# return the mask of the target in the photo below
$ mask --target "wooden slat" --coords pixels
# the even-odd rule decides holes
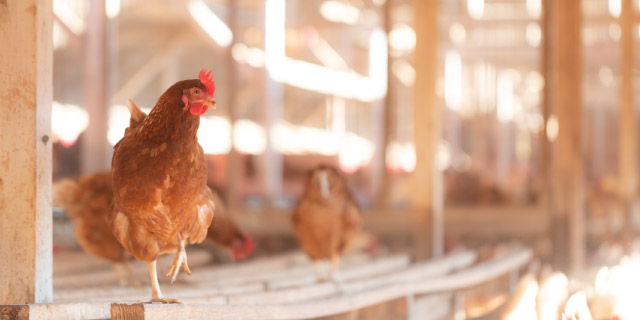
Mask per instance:
[[[276,261],[263,264],[264,267],[260,267],[261,264],[250,263],[237,265],[220,270],[204,270],[184,280],[190,283],[200,283],[204,281],[220,285],[229,285],[247,283],[263,282],[269,279],[278,279],[306,275],[313,272],[313,267],[305,256],[303,260],[296,261],[295,264],[291,264],[286,261]],[[361,253],[354,253],[346,255],[342,260],[344,265],[348,265],[352,263],[359,263],[369,259],[367,256]]]
[[[406,267],[410,262],[409,256],[404,255],[400,255],[398,256],[375,260],[368,263],[355,264],[353,267],[349,264],[343,264],[339,273],[341,280],[346,281],[355,279],[368,277],[374,275],[392,271],[399,268]],[[300,277],[290,277],[286,276],[278,279],[267,280],[267,288],[271,290],[281,289],[296,286],[309,285],[317,282],[317,275],[313,272],[306,272]]]
[[[56,290],[65,288],[90,287],[112,285],[117,283],[116,273],[110,265],[108,268],[99,268],[99,271],[61,275],[59,276],[56,274],[53,280],[53,284]],[[194,275],[201,266],[209,263],[211,259],[211,252],[204,250],[191,250],[187,249],[190,267],[194,270]],[[131,260],[130,265],[136,279],[142,283],[148,283],[149,279],[148,268],[146,264],[136,260]],[[159,257],[158,261],[159,273],[163,271],[167,271],[174,258],[174,254],[166,254]],[[177,281],[183,282],[187,276],[179,277]]]
[[[444,275],[456,270],[468,267],[476,260],[477,256],[475,252],[465,251],[460,251],[448,255],[440,259],[422,262],[415,264],[401,272],[397,272],[383,275],[378,277],[367,279],[360,281],[345,284],[343,290],[346,292],[357,292],[385,285],[397,283],[403,283],[422,280],[433,277]]]
[[[0,5],[0,42],[3,48],[0,53],[0,147],[0,238],[0,305],[51,301],[52,247],[51,174],[52,170],[51,110],[52,96],[52,35],[53,13],[51,0],[1,0]]]
[[[255,305],[284,304],[310,300],[330,296],[340,292],[340,288],[334,282],[322,282],[317,284],[305,286],[288,288],[261,293],[249,294],[232,296],[227,299],[230,305]],[[399,269],[406,267],[409,263],[409,256],[400,256],[370,262],[366,264],[358,265],[340,272],[340,277],[341,281],[345,282],[345,287],[351,281],[359,278],[363,278],[395,271],[402,272]],[[308,270],[312,275],[314,274],[312,270]]]
[[[54,320],[58,319],[62,320],[77,319],[109,319],[111,304],[103,302],[91,303],[83,302],[81,303],[61,303],[41,304],[29,305],[29,320]]]
[[[526,264],[533,257],[530,249],[519,249],[489,261],[481,263],[467,270],[439,278],[399,284],[393,284],[354,294],[345,294],[318,301],[281,305],[249,306],[236,306],[226,305],[222,306],[204,305],[169,305],[147,304],[143,305],[146,318],[161,319],[185,318],[194,319],[208,319],[212,318],[221,319],[308,319],[340,314],[359,309],[411,295],[454,291],[477,285],[491,280],[517,269]]]
[[[318,318],[316,320],[378,320],[401,319],[407,319],[409,307],[408,305],[407,298],[400,298],[396,299],[361,309],[355,310],[342,314]]]
[[[119,302],[135,302],[149,299],[151,291],[149,284],[139,288],[106,286],[102,287],[85,289],[64,289],[55,291],[55,302],[88,301]],[[217,301],[217,304],[227,304],[225,295],[252,293],[265,291],[263,284],[252,284],[233,286],[218,287],[214,286],[199,286],[180,284],[176,283],[171,285],[169,284],[161,285],[164,295],[168,297],[184,299],[191,301],[198,298],[205,298],[209,301]]]

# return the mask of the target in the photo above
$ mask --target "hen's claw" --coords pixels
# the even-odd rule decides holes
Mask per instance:
[[[188,265],[187,260],[186,252],[184,248],[184,241],[181,241],[180,249],[176,252],[176,256],[173,262],[171,267],[165,277],[171,276],[171,284],[175,281],[181,267],[183,268],[188,275],[192,275]]]
[[[153,298],[149,301],[143,303],[154,303],[158,302],[164,304],[182,304],[184,303],[177,299],[158,298]]]

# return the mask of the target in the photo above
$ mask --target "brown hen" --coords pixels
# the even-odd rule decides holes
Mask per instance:
[[[214,214],[213,194],[206,184],[207,176],[207,164],[203,150],[198,143],[197,134],[201,116],[209,107],[214,108],[213,94],[215,89],[212,78],[202,70],[198,79],[179,81],[163,93],[147,117],[131,102],[132,115],[129,128],[125,132],[125,136],[115,145],[112,163],[112,173],[114,193],[114,209],[110,219],[115,237],[134,257],[148,263],[152,286],[152,298],[149,302],[181,303],[178,299],[164,299],[157,280],[156,258],[161,254],[176,252],[173,263],[167,275],[173,283],[181,267],[190,275],[185,248],[186,243],[201,243],[205,238]]]
[[[56,181],[53,185],[53,193],[54,205],[63,208],[72,219],[76,236],[81,246],[88,252],[100,258],[114,262],[114,266],[121,282],[120,265],[116,264],[122,262],[128,268],[123,256],[128,256],[127,252],[114,237],[111,226],[106,223],[113,199],[112,176],[111,171],[83,176],[76,180],[64,179]],[[207,234],[207,238],[218,245],[229,251],[234,261],[241,260],[247,258],[253,250],[254,244],[252,238],[243,232],[235,222],[218,194],[212,190],[214,204],[216,208],[214,217]]]
[[[320,278],[324,278],[320,273],[319,261],[329,259],[331,260],[331,268],[330,277],[336,280],[336,274],[339,263],[339,259],[360,231],[362,223],[362,218],[358,207],[349,189],[345,176],[336,167],[320,166],[309,172],[305,191],[299,200],[298,204],[292,215],[293,231],[299,242],[301,247],[313,261]]]

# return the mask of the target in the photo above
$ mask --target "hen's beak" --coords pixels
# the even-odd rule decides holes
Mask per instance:
[[[216,104],[214,100],[209,100],[205,101],[204,105],[207,107],[213,109],[211,110],[215,110],[216,106]]]

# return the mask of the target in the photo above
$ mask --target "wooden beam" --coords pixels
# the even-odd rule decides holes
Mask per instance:
[[[103,171],[109,167],[110,163],[108,156],[107,123],[108,116],[107,99],[107,73],[106,62],[107,58],[106,37],[107,32],[106,27],[107,18],[105,10],[105,0],[90,0],[89,5],[85,43],[85,72],[84,77],[85,93],[85,107],[89,115],[90,123],[87,129],[82,136],[82,172],[87,173]]]
[[[416,34],[416,41],[414,66],[416,71],[416,78],[413,95],[414,99],[414,140],[416,151],[416,166],[411,179],[410,197],[412,206],[415,213],[413,217],[413,234],[416,258],[422,260],[442,250],[442,195],[438,177],[439,173],[436,169],[435,158],[437,146],[440,140],[440,129],[441,115],[436,90],[439,60],[438,55],[438,0],[412,0]]]
[[[154,80],[161,71],[166,67],[168,63],[176,53],[184,42],[185,37],[189,32],[182,30],[174,34],[154,55],[150,57],[145,64],[138,68],[138,70],[125,81],[122,82],[124,83],[111,98],[111,103],[124,103],[126,99],[133,98],[153,80]]]
[[[547,87],[545,100],[549,105],[550,113],[556,117],[559,129],[551,148],[551,193],[555,196],[551,203],[552,217],[552,238],[554,251],[553,258],[554,267],[578,275],[584,267],[586,246],[585,239],[585,200],[583,170],[582,131],[582,66],[581,37],[582,15],[580,0],[567,0],[561,1],[547,0],[545,4],[546,38],[545,62],[546,86]]]
[[[53,48],[52,37],[53,21],[52,4],[50,0],[2,0],[0,4],[0,38],[3,48],[0,53],[0,106],[3,110],[0,116],[0,191],[0,264],[0,304],[19,304],[50,301],[52,297],[52,216],[51,199],[52,147],[51,138],[52,72]]]
[[[230,209],[237,208],[240,204],[240,197],[241,193],[238,189],[242,186],[242,181],[244,180],[240,155],[235,147],[235,143],[233,137],[233,130],[239,115],[239,110],[236,105],[238,100],[236,97],[238,85],[237,84],[238,62],[233,58],[232,53],[233,47],[238,41],[238,33],[235,33],[231,43],[225,50],[225,59],[227,62],[227,83],[228,105],[227,105],[232,131],[232,143],[227,162],[226,196],[227,204]],[[238,1],[228,0],[228,9],[229,7],[228,22],[229,28],[234,32],[240,31],[237,27],[238,13]]]
[[[634,25],[633,18],[635,11],[632,0],[622,0],[622,11],[620,20],[620,24],[622,32],[621,43],[621,69],[620,105],[619,120],[619,162],[620,196],[625,209],[625,219],[624,236],[627,241],[631,242],[633,235],[633,228],[632,215],[638,206],[638,159],[637,136],[637,114],[634,104],[634,92],[633,94],[634,82],[633,74],[634,66]]]
[[[382,114],[375,112],[374,122],[374,127],[382,132],[374,132],[374,137],[379,137],[375,155],[376,159],[374,169],[374,181],[377,182],[374,190],[376,197],[377,207],[387,207],[389,203],[391,177],[386,165],[387,148],[393,139],[395,128],[395,87],[396,79],[393,75],[392,66],[394,60],[391,54],[391,46],[388,40],[387,47],[387,92],[382,106],[383,110]],[[386,1],[382,9],[384,30],[387,36],[391,33],[393,26],[393,21],[391,13],[393,6],[393,1]]]
[[[83,38],[79,36],[71,30],[71,28],[61,19],[56,15],[54,13],[54,19],[55,21],[65,33],[68,37],[70,46],[75,50],[81,54],[84,46],[84,42]]]

